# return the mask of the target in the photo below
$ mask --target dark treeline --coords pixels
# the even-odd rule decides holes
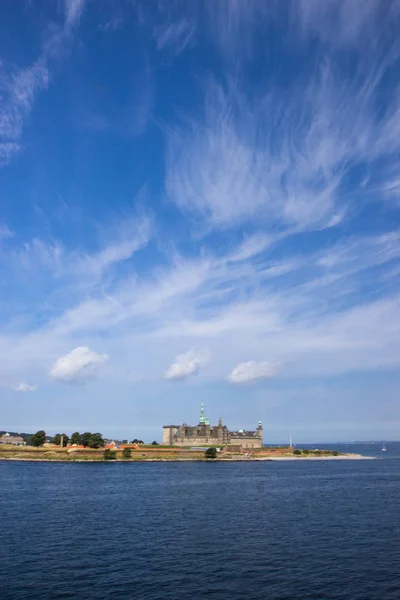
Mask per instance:
[[[82,433],[78,432],[73,432],[70,438],[66,433],[57,433],[51,438],[49,438],[44,430],[40,430],[33,434],[15,434],[11,432],[11,435],[24,435],[28,444],[37,447],[43,446],[48,441],[53,444],[64,447],[68,445],[80,445],[86,448],[100,448],[104,447],[107,441],[100,432],[86,432]],[[135,438],[129,443],[135,445],[144,444],[143,440]],[[128,440],[122,440],[122,444],[128,444]],[[157,441],[153,441],[152,445],[158,445]]]

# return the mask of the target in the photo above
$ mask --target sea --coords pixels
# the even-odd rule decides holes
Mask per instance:
[[[354,461],[315,461],[207,463],[54,463],[0,462],[0,600],[126,600],[381,600],[400,600],[400,443],[388,443],[383,453],[380,444],[333,445],[336,449],[380,457],[376,460]],[[328,444],[312,444],[311,448],[327,448]]]

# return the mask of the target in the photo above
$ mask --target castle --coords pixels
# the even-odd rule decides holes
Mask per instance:
[[[217,426],[210,425],[210,419],[205,416],[203,403],[201,405],[199,425],[193,426],[189,426],[185,423],[181,425],[163,425],[163,444],[173,446],[195,446],[214,445],[218,446],[235,445],[239,445],[245,448],[261,448],[263,444],[263,431],[261,422],[258,423],[258,428],[254,431],[246,431],[242,430],[234,431],[230,431],[220,418]]]

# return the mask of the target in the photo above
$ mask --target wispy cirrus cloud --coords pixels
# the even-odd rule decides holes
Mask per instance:
[[[257,106],[238,96],[233,82],[226,88],[212,80],[208,85],[203,121],[192,120],[189,125],[171,132],[168,137],[168,158],[167,191],[170,199],[183,210],[202,218],[206,226],[215,229],[224,228],[257,221],[270,229],[277,226],[320,229],[337,225],[345,216],[345,207],[340,188],[347,173],[346,162],[354,150],[353,143],[343,137],[334,122],[333,113],[321,102],[309,98],[310,87],[303,90],[303,102],[268,97]]]
[[[154,28],[154,35],[156,42],[157,50],[169,50],[173,56],[181,53],[187,46],[191,44],[195,35],[196,29],[194,22],[181,17],[176,21],[163,24]]]
[[[4,239],[3,240],[13,237],[13,234],[7,225],[1,225],[0,223],[0,240]]]
[[[46,33],[39,56],[29,67],[19,67],[0,60],[0,166],[7,164],[14,154],[20,150],[23,126],[30,114],[37,95],[48,87],[50,79],[50,73],[51,63],[55,58],[59,58],[63,48],[70,37],[82,14],[86,0],[65,0],[65,14],[63,27],[51,27]]]
[[[67,27],[75,26],[79,21],[83,13],[86,2],[86,0],[65,0],[65,23]]]

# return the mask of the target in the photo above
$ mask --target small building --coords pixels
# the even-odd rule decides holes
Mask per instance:
[[[181,425],[165,425],[163,428],[163,445],[176,446],[187,446],[191,447],[202,446],[228,446],[232,444],[251,449],[254,448],[261,448],[263,444],[262,434],[263,435],[262,425],[260,421],[256,430],[250,431],[241,429],[237,431],[230,431],[226,425],[224,425],[220,417],[218,425],[211,425],[209,418],[205,416],[203,403],[201,404],[199,424],[195,426],[190,426],[185,423]]]
[[[21,436],[16,436],[8,434],[10,433],[6,433],[0,437],[0,444],[9,444],[17,446],[21,446],[25,445],[25,441],[24,440]]]
[[[112,440],[105,444],[104,447],[106,449],[115,450],[119,450],[119,447],[114,440]]]

